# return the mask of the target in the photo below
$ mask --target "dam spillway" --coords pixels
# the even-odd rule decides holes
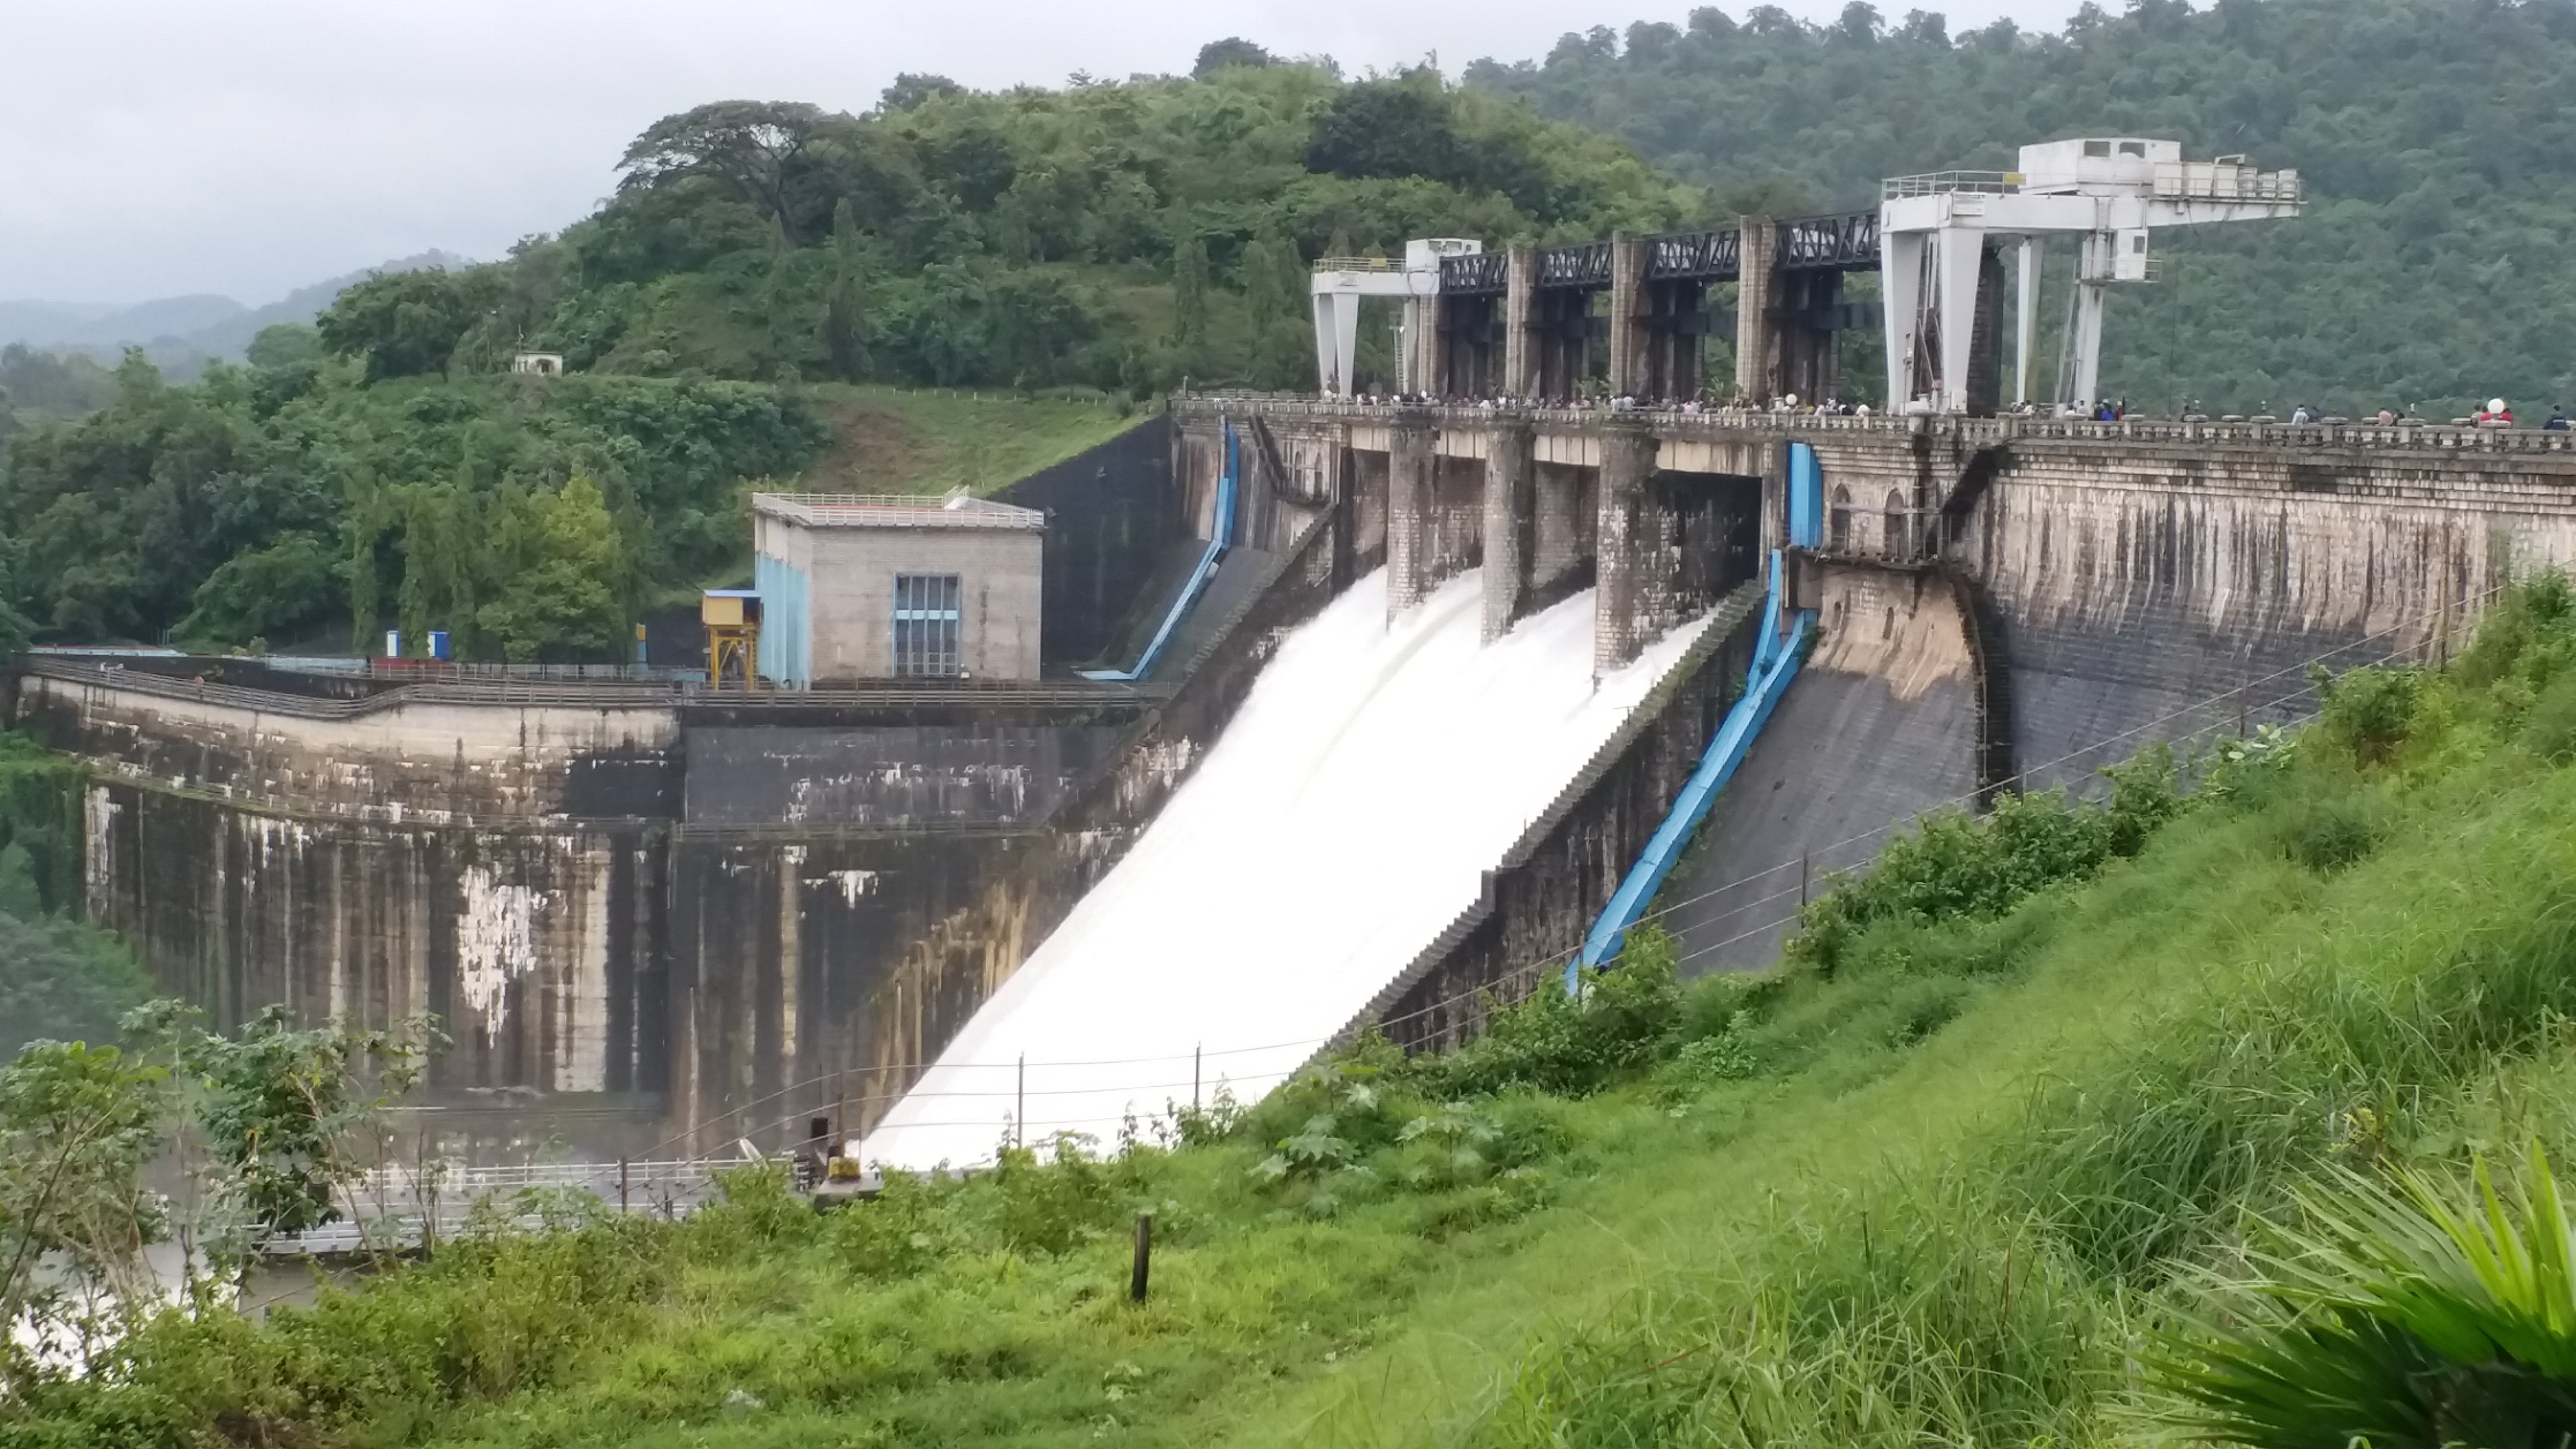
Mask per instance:
[[[1481,578],[1469,570],[1389,620],[1384,569],[1363,578],[1282,643],[1224,735],[1125,858],[1001,987],[864,1143],[865,1158],[910,1167],[983,1162],[1014,1127],[1029,1141],[1069,1131],[1109,1144],[1127,1119],[1146,1120],[1191,1099],[1194,1065],[1203,1095],[1223,1084],[1247,1101],[1291,1075],[1478,896],[1479,878],[1618,728],[1712,622],[1705,616],[1666,634],[1632,663],[1594,681],[1594,601],[1582,593],[1526,619],[1499,640],[1481,643]]]
[[[162,985],[228,1024],[275,1000],[307,1019],[439,1014],[458,1046],[432,1064],[429,1102],[451,1144],[481,1159],[563,1149],[610,1155],[794,1145],[825,1115],[863,1137],[931,1062],[969,1060],[957,1038],[1128,855],[1235,728],[1265,666],[1340,599],[1382,600],[1367,648],[1475,591],[1483,639],[1511,646],[1588,611],[1592,673],[1608,679],[1655,650],[1683,650],[1588,759],[1495,766],[1546,806],[1422,910],[1437,928],[1372,996],[1314,1012],[1330,1026],[1176,1041],[1171,1062],[1121,1068],[1122,1105],[1187,1101],[1194,1049],[1202,1088],[1261,1085],[1233,1048],[1295,1045],[1375,1017],[1406,1048],[1440,1047],[1482,1029],[1485,991],[1509,999],[1580,941],[1664,820],[1744,684],[1754,632],[1738,606],[1761,561],[1784,555],[1789,603],[1820,618],[1824,637],[1656,903],[1692,968],[1762,965],[1811,874],[1858,865],[1917,809],[2018,782],[2085,784],[2095,764],[2202,725],[2229,729],[2302,711],[2306,661],[2437,660],[2506,578],[2576,560],[2576,434],[2407,427],[1829,416],[1181,398],[1151,426],[1013,491],[1049,515],[1047,680],[722,696],[613,684],[295,682],[258,660],[21,661],[0,704],[10,722],[83,762],[83,858],[66,868],[86,915],[130,942]],[[1302,856],[1224,878],[1226,916],[1189,962],[1189,985],[1240,981],[1245,941],[1337,909]],[[1067,676],[1121,638],[1165,559],[1200,555],[1223,532],[1225,563],[1152,679],[1114,686]],[[1816,457],[1825,507],[1817,546],[1786,537],[1788,460],[1802,446]],[[1032,1051],[1027,1131],[1067,1118]],[[1242,436],[1240,510],[1218,528],[1229,428]],[[1364,847],[1365,814],[1314,856]]]

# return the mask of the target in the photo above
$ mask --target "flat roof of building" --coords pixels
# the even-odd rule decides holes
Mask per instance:
[[[943,499],[922,495],[805,494],[756,493],[751,503],[755,512],[812,528],[890,528],[1043,530],[1045,513],[956,493]]]

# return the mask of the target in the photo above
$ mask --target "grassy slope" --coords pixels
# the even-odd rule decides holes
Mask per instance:
[[[1802,1078],[1722,1089],[1669,1127],[1637,1133],[1630,1156],[1501,1273],[1464,1278],[1415,1306],[1407,1329],[1369,1362],[1248,1414],[1230,1444],[1629,1443],[1638,1423],[1592,1396],[1652,1397],[1658,1373],[1697,1375],[1706,1359],[1768,1371],[1820,1443],[1907,1442],[1917,1432],[2057,1433],[2063,1442],[2120,1437],[2109,1408],[2125,1344],[2148,1326],[2156,1303],[2123,1295],[2162,1277],[2099,1272],[2141,1225],[2201,1258],[2240,1209],[2272,1207],[2303,1159],[2457,1158],[2538,1132],[2562,1153],[2576,1124],[2576,1053],[2549,1014],[2564,998],[2565,927],[2545,924],[2568,902],[2576,779],[2512,754],[2397,791],[2392,843],[2345,874],[2327,877],[2285,858],[2278,815],[2200,817],[2073,896],[2026,906],[2025,915],[2060,916],[2024,983],[1990,987],[1929,1044],[1901,1059],[1869,1050],[1870,1012],[1852,1017],[1862,1036]],[[1907,1403],[1899,1358],[1947,1352],[2042,1389],[2033,1396],[1991,1386],[1986,1404]],[[1862,1326],[1841,1334],[1760,1321],[1766,1286]],[[2213,1173],[2213,1146],[2249,1155],[2217,1201],[2165,1195],[2173,1182]],[[2047,1309],[2015,1308],[2012,1263],[1992,1251],[2024,1226],[2022,1293],[2063,1295]],[[1677,1420],[1714,1430],[1734,1409],[1721,1399]],[[2077,1211],[2104,1188],[2123,1212]],[[1887,1396],[1863,1408],[1863,1383]]]
[[[2223,1257],[2246,1213],[2278,1213],[2290,1188],[2323,1161],[2456,1163],[2537,1132],[2563,1157],[2576,1132],[2576,772],[2544,761],[2576,755],[2576,672],[2470,657],[2501,683],[2430,688],[2393,763],[2365,770],[2321,732],[2283,770],[2251,773],[2085,883],[2044,889],[1999,918],[1867,927],[1833,965],[1698,986],[1664,1017],[1692,1046],[1644,1079],[1574,1101],[1520,1090],[1478,1100],[1502,1131],[1467,1177],[1406,1186],[1415,1147],[1368,1149],[1378,1177],[1323,1219],[1299,1213],[1313,1193],[1253,1187],[1249,1172],[1323,1100],[1355,1142],[1370,1111],[1339,1097],[1275,1104],[1248,1130],[1211,1147],[979,1183],[918,1209],[884,1205],[819,1222],[790,1205],[722,1207],[679,1228],[621,1227],[651,1268],[630,1298],[576,1302],[546,1265],[574,1248],[529,1242],[486,1284],[453,1255],[269,1332],[281,1363],[380,1339],[397,1359],[419,1333],[439,1335],[444,1375],[499,1397],[443,1407],[365,1407],[350,1428],[488,1445],[1620,1445],[1666,1443],[2116,1442],[2125,1353],[2167,1306],[2176,1267]],[[1162,1212],[1153,1302],[1125,1304],[1126,1216],[1140,1203]],[[1392,1123],[1476,1089],[1415,1068],[1391,1081]],[[222,1393],[264,1383],[259,1353],[222,1348]],[[197,1347],[135,1381],[184,1383]],[[2565,624],[2536,657],[2576,657],[2576,625]],[[1730,1065],[1698,1072],[1692,1053],[1715,1044]]]
[[[884,493],[940,493],[961,485],[984,495],[1105,442],[1137,424],[1142,414],[1121,412],[1105,399],[1024,396],[1000,391],[896,389],[891,387],[830,385],[813,388],[814,399],[835,433],[835,445],[808,473],[802,486],[818,491]]]
[[[678,1342],[653,1351],[644,1375],[683,1372],[682,1404],[702,1405],[726,1382],[718,1363],[777,1408],[711,1426],[696,1412],[667,1442],[1085,1443],[1097,1430],[1128,1443],[1254,1445],[1653,1443],[1655,1425],[1592,1423],[1601,1404],[1653,1404],[1655,1380],[1723,1360],[1730,1371],[1761,1368],[1781,1384],[1775,1411],[1825,1443],[1904,1442],[1929,1429],[2052,1432],[2091,1440],[2115,1432],[2102,1413],[2119,1346],[2145,1321],[2120,1275],[2088,1266],[2029,1203],[2001,1203],[1999,1182],[2040,1170],[2082,1174],[2044,1151],[2063,1099],[2039,1093],[2044,1083],[2116,1095],[2127,1074],[2189,1058],[2233,1002],[2240,1009],[2306,1018],[2317,979],[2280,976],[2283,963],[2326,963],[2345,984],[2398,999],[2462,935],[2501,925],[2517,901],[2554,894],[2576,838],[2576,777],[2516,757],[2465,767],[2434,789],[2366,788],[2406,803],[2398,839],[2338,876],[2284,856],[2281,812],[2207,812],[2086,888],[2041,897],[2005,924],[2036,948],[2025,966],[1966,981],[1948,1002],[1955,1015],[1918,1046],[1919,986],[1939,973],[1879,969],[1790,990],[1768,1009],[1766,1054],[1797,1069],[1723,1086],[1678,1107],[1637,1089],[1562,1107],[1562,1125],[1579,1142],[1559,1206],[1457,1235],[1421,1235],[1421,1216],[1399,1200],[1331,1222],[1262,1228],[1259,1215],[1227,1210],[1158,1258],[1158,1301],[1138,1313],[1114,1301],[1124,1247],[1114,1240],[1035,1267],[1016,1260],[920,1281],[888,1302],[771,1266],[697,1300]],[[2021,1378],[2029,1392],[1990,1389],[1982,1403],[1910,1403],[1899,1361],[1941,1329],[1961,1336],[1948,1350]],[[948,1364],[933,1383],[831,1405],[819,1395],[835,1343],[927,1367]],[[2459,1056],[2409,1120],[2437,1152],[2483,1109],[2497,1078]],[[1186,1203],[1221,1201],[1247,1161],[1232,1148],[1183,1157],[1156,1190]],[[1804,1307],[1849,1313],[1863,1327],[1821,1334],[1754,1309],[1767,1286],[1804,1282]],[[2554,1049],[2513,1070],[2560,1123],[2576,1091],[2551,1073],[2569,1060]],[[638,1400],[614,1390],[572,1417],[596,1434]],[[2309,1068],[2287,1054],[2253,1073],[2293,1097]],[[2030,1211],[2015,1307],[2013,1252],[2001,1239],[2017,1207]],[[1660,1431],[1709,1427],[1724,1407],[1682,1405]],[[2279,1171],[2225,1202],[2270,1202],[2283,1184]],[[2332,1112],[2296,1146],[2331,1153]]]
[[[2335,913],[2319,885],[2237,830],[2173,842],[2097,886],[2027,983],[1996,990],[1907,1059],[1874,1051],[1864,1034],[1819,1070],[1788,1081],[1727,1088],[1669,1124],[1632,1124],[1627,1158],[1502,1273],[1460,1281],[1417,1306],[1410,1329],[1364,1370],[1286,1398],[1254,1415],[1228,1442],[1249,1445],[1447,1443],[1475,1425],[1500,1442],[1532,1442],[1507,1428],[1528,1405],[1516,1380],[1555,1345],[1634,1333],[1642,1321],[1662,1324],[1675,1353],[1694,1347],[1694,1299],[1741,1294],[1746,1263],[1761,1261],[1783,1221],[1821,1228],[1848,1202],[1935,1177],[2012,1129],[2031,1082],[2079,1074],[2136,1036],[2150,1015],[2203,1003],[2246,959],[2296,947]]]
[[[961,485],[987,495],[1114,438],[1143,421],[1144,412],[1122,412],[1106,398],[1025,395],[1001,390],[910,389],[873,385],[822,384],[807,390],[834,437],[828,451],[797,479],[749,486],[841,493],[942,494]],[[752,568],[747,544],[735,560],[687,584],[653,596],[650,608],[695,608],[700,589],[748,586]]]

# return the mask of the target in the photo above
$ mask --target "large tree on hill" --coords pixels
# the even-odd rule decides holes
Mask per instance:
[[[1205,44],[1198,54],[1192,72],[1193,79],[1204,80],[1229,67],[1267,67],[1278,63],[1277,58],[1260,45],[1239,37],[1229,37]]]
[[[1460,146],[1448,104],[1435,81],[1409,75],[1398,79],[1361,82],[1341,90],[1319,116],[1305,162],[1311,170],[1355,179],[1419,176],[1445,180],[1460,173]]]
[[[899,73],[894,82],[881,93],[880,110],[890,113],[912,110],[934,98],[967,95],[964,87],[947,77],[929,73]]]
[[[505,499],[490,560],[501,580],[497,596],[478,611],[477,623],[484,633],[499,640],[511,662],[617,662],[622,656],[628,621],[624,598],[628,575],[625,551],[601,488],[588,474],[578,472],[559,490],[516,493]]]
[[[365,358],[368,381],[442,373],[463,336],[500,301],[503,284],[499,268],[478,266],[458,273],[432,269],[377,275],[344,291],[315,322],[321,344],[333,353]]]
[[[684,176],[707,177],[770,220],[786,244],[797,244],[789,199],[796,170],[823,130],[843,116],[808,103],[737,101],[713,102],[657,121],[630,144],[620,162],[621,189],[655,185]]]

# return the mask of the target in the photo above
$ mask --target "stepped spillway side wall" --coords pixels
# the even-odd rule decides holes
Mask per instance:
[[[2394,659],[2438,661],[2461,640],[2503,583],[2535,568],[2576,563],[2576,460],[2554,455],[2507,458],[2347,449],[2301,454],[2279,449],[2185,448],[2040,439],[2014,442],[1949,550],[1991,599],[2004,638],[1998,643],[2013,690],[2016,758],[2037,784],[2087,785],[2096,771],[2159,739],[2303,715],[2315,705],[2304,666],[2323,655],[2334,669]]]
[[[1347,1041],[1373,1022],[1407,1050],[1428,1050],[1455,1044],[1481,1031],[1487,1017],[1487,991],[1508,1002],[1526,994],[1547,972],[1560,972],[1680,794],[1729,707],[1742,692],[1761,621],[1762,585],[1747,583],[1720,603],[1717,616],[1631,715],[1483,878],[1478,899],[1431,942],[1348,1026],[1337,1040]]]

